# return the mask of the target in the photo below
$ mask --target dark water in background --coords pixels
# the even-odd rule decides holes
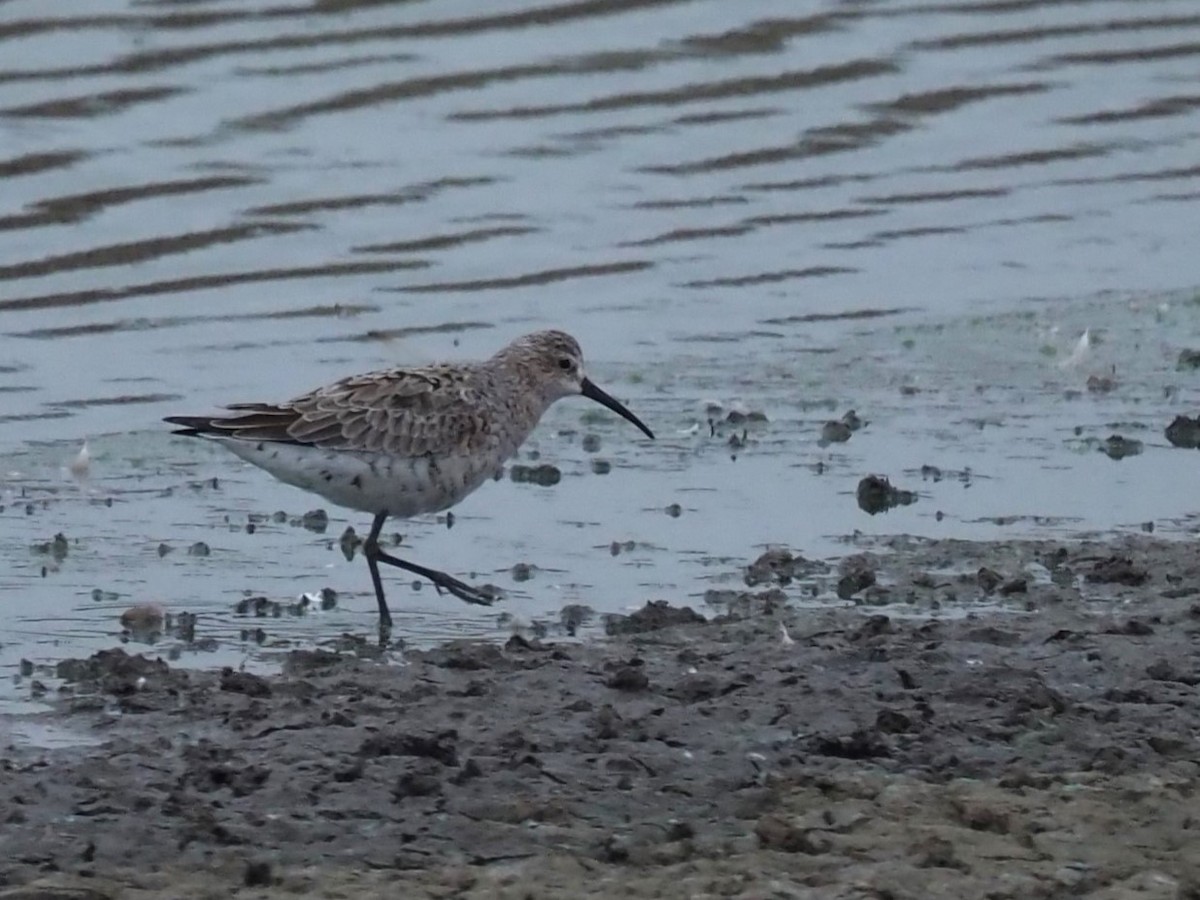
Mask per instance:
[[[630,429],[596,425],[614,472],[600,481],[572,429],[588,430],[583,402],[559,404],[534,445],[565,470],[560,486],[489,485],[461,507],[460,526],[400,523],[421,561],[513,587],[508,609],[533,619],[574,601],[617,610],[655,596],[694,597],[773,540],[827,554],[854,528],[979,536],[991,515],[1038,516],[1079,529],[1116,527],[1191,510],[1177,486],[1181,456],[1145,454],[1110,489],[1093,487],[1114,465],[1085,442],[1117,422],[1158,422],[1173,347],[1200,331],[1190,298],[1200,279],[1200,10],[1194,0],[927,2],[366,2],[141,2],[0,0],[0,552],[0,669],[111,644],[119,609],[146,599],[201,612],[240,657],[229,606],[247,590],[283,598],[334,583],[346,598],[331,620],[276,625],[286,636],[369,629],[372,603],[364,566],[349,566],[319,538],[285,524],[244,534],[246,515],[319,505],[222,455],[165,438],[158,419],[235,400],[282,398],[347,373],[393,363],[487,354],[518,333],[556,323],[580,336],[596,379],[630,402],[666,438],[650,448]],[[927,462],[973,469],[973,492],[932,496],[882,522],[853,508],[853,482],[870,470],[900,478]],[[1074,376],[1047,354],[1066,353],[1085,327],[1134,355],[1120,357],[1127,391],[1061,412]],[[395,584],[400,627],[428,637],[493,629],[496,617]],[[703,423],[707,399],[767,410],[773,425],[735,462]],[[818,448],[819,423],[851,406],[869,407],[873,427],[843,448]],[[29,548],[61,531],[77,544],[57,571]],[[61,471],[88,437],[93,474],[82,486]],[[543,568],[531,583],[514,584],[502,574],[520,560]],[[334,510],[330,534],[363,523]],[[209,559],[182,553],[196,539],[214,546]],[[632,540],[638,548],[611,557],[609,544]],[[93,602],[95,587],[121,596]]]

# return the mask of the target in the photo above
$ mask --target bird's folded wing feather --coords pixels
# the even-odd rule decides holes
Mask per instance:
[[[212,421],[213,426],[237,439],[293,442],[333,450],[380,452],[403,457],[465,453],[488,442],[493,422],[479,402],[476,388],[459,373],[432,368],[421,370],[392,370],[353,376],[280,404],[247,403],[228,406],[233,415]]]

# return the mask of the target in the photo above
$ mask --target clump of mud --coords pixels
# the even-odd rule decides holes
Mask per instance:
[[[785,548],[770,548],[747,566],[743,579],[748,588],[767,583],[787,585],[794,580],[829,571],[828,563],[810,560]]]
[[[639,634],[676,625],[702,623],[706,621],[704,616],[697,613],[689,607],[676,608],[671,606],[666,600],[649,601],[641,610],[629,615],[610,615],[605,617],[605,630],[607,635],[620,635]]]
[[[561,472],[557,467],[550,464],[542,464],[534,466],[528,466],[515,463],[509,470],[510,479],[515,483],[528,483],[543,486],[554,486],[561,481]]]
[[[844,559],[839,566],[839,577],[836,588],[836,593],[840,599],[849,600],[859,593],[876,584],[877,576],[871,558],[864,554],[855,554]]]
[[[52,540],[36,543],[32,549],[35,554],[49,556],[57,563],[61,563],[67,557],[70,547],[70,543],[64,534],[60,532],[55,534]]]
[[[303,616],[315,610],[328,611],[336,608],[338,601],[338,594],[333,588],[325,587],[318,592],[307,592],[301,595],[293,602],[276,601],[262,595],[250,596],[236,602],[233,608],[235,615],[257,618],[281,618],[285,616]]]
[[[849,440],[853,434],[868,424],[859,417],[855,410],[849,410],[839,419],[826,421],[822,426],[820,439],[817,443],[821,446],[827,446],[833,443],[843,443]]]
[[[871,515],[886,511],[900,505],[909,505],[916,502],[918,498],[915,492],[894,487],[885,476],[869,475],[860,480],[855,494],[859,508]]]
[[[1119,434],[1112,434],[1100,446],[1101,451],[1114,460],[1120,460],[1131,456],[1140,455],[1144,449],[1144,445],[1142,441],[1132,438],[1128,438]]]
[[[1185,415],[1178,415],[1166,428],[1164,433],[1169,443],[1176,447],[1188,449],[1195,449],[1200,447],[1200,417],[1192,418]]]

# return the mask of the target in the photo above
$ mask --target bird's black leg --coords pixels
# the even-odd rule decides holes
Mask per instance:
[[[368,561],[380,610],[381,632],[385,626],[390,632],[391,618],[383,594],[377,563],[383,563],[418,575],[430,581],[440,591],[444,590],[467,603],[478,605],[491,605],[494,598],[489,594],[463,582],[446,573],[421,566],[401,559],[385,552],[378,545],[379,534],[387,517],[385,512],[376,516],[369,534],[363,545],[363,551]]]
[[[379,629],[381,642],[385,642],[390,635],[392,627],[392,619],[385,598],[380,573],[378,567],[378,558],[382,552],[379,547],[378,540],[379,535],[387,516],[387,512],[381,512],[375,516],[369,533],[363,544],[363,552],[366,557],[375,592],[379,610]]]

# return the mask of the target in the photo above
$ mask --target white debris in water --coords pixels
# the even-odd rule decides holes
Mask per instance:
[[[1090,354],[1091,345],[1090,334],[1090,329],[1085,329],[1071,354],[1065,359],[1058,363],[1059,368],[1065,370],[1078,368],[1087,360]]]
[[[78,453],[72,462],[68,466],[68,470],[73,477],[79,480],[83,480],[88,477],[90,470],[90,455],[87,441],[85,439]]]
[[[304,609],[306,613],[319,613],[324,611],[324,598],[321,591],[308,591],[300,594],[297,598],[297,603]]]
[[[784,646],[794,646],[795,641],[790,635],[785,623],[780,622],[781,639]]]

